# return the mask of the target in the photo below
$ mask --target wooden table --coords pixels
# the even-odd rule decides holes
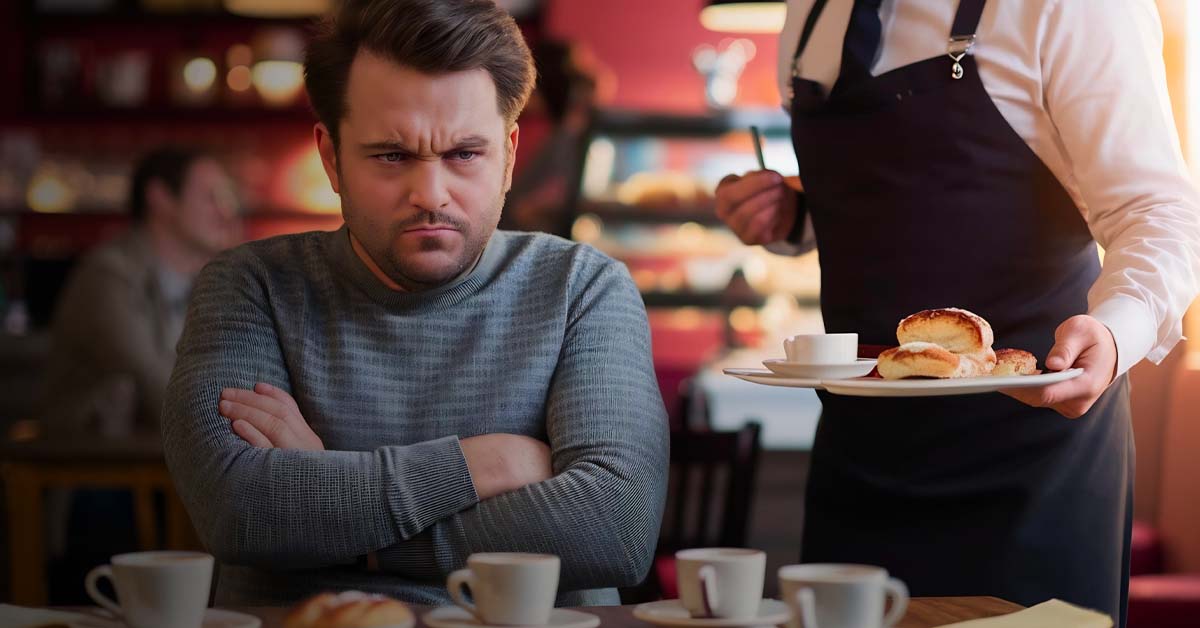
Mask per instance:
[[[913,599],[903,620],[898,624],[898,628],[932,628],[955,622],[996,616],[1023,610],[1022,606],[995,597],[931,597]],[[632,617],[632,606],[614,607],[591,607],[578,609],[599,616],[602,628],[646,628],[653,626]],[[263,619],[263,628],[280,628],[288,609],[259,607],[234,609]],[[418,618],[417,628],[424,628],[425,624],[419,620],[431,607],[415,606],[414,610]]]
[[[47,590],[44,495],[46,489],[113,488],[128,489],[133,493],[135,526],[140,549],[200,549],[190,521],[176,494],[164,461],[160,437],[154,433],[120,440],[49,440],[0,444],[0,471],[7,495],[8,527],[10,535],[12,603],[26,606],[44,606],[47,602]],[[152,496],[159,491],[167,498],[165,548],[159,548]]]

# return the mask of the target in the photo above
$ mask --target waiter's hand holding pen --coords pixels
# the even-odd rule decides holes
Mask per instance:
[[[743,243],[750,245],[763,245],[783,240],[791,231],[795,223],[797,211],[797,192],[803,190],[798,177],[785,177],[775,171],[766,169],[761,146],[761,138],[756,127],[751,128],[760,169],[741,176],[731,174],[722,179],[715,192],[717,216],[730,227]]]

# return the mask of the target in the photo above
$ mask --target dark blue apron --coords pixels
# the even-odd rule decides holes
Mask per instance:
[[[961,0],[947,54],[856,81],[837,83],[828,98],[819,84],[792,75],[792,133],[820,257],[822,314],[828,332],[858,332],[863,344],[896,345],[895,326],[906,315],[932,307],[962,307],[982,315],[993,325],[997,346],[1031,350],[1043,366],[1057,326],[1072,315],[1087,313],[1087,292],[1100,272],[1096,245],[1068,192],[1001,115],[982,85],[974,58],[964,52],[972,42],[985,0]],[[993,595],[1027,605],[1055,598],[1109,613],[1122,626],[1127,588],[1133,457],[1127,381],[1123,376],[1078,420],[1068,420],[1051,410],[1032,408],[1000,394],[916,399],[873,399],[820,394],[823,410],[813,449],[802,554],[805,562],[860,562],[884,566],[920,596]],[[825,3],[817,0],[795,53],[798,61]]]

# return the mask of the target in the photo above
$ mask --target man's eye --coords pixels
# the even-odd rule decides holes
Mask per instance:
[[[455,151],[452,155],[453,158],[460,161],[470,161],[477,157],[479,153],[472,151]]]
[[[380,155],[378,156],[383,160],[389,162],[398,162],[403,160],[404,156],[400,153],[393,152]]]

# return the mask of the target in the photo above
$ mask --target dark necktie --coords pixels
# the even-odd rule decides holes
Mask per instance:
[[[845,37],[839,81],[849,84],[870,77],[870,69],[881,40],[882,31],[879,10],[883,0],[855,0],[848,28]]]

